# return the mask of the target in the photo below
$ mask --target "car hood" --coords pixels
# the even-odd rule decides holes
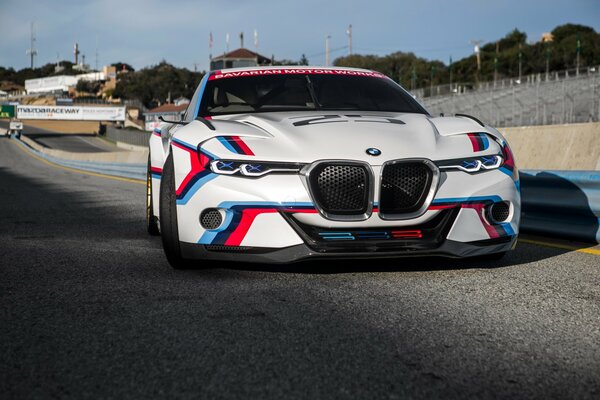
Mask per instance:
[[[205,125],[196,121],[181,129],[180,135],[189,137],[192,142],[200,134],[202,148],[221,158],[249,158],[266,161],[286,161],[306,163],[324,159],[360,160],[376,166],[388,160],[412,158],[425,158],[433,160],[465,157],[472,154],[470,140],[464,133],[479,132],[488,133],[486,129],[469,118],[451,117],[433,118],[427,115],[411,113],[355,112],[275,112],[216,117],[212,120],[215,130],[210,132]],[[223,139],[231,136],[239,138],[251,152],[239,152],[224,143]],[[370,148],[380,149],[381,155],[373,156],[366,152]],[[500,149],[490,145],[489,153],[495,153]]]

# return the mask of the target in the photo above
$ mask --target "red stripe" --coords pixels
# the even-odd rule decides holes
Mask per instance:
[[[187,175],[176,190],[176,195],[180,195],[189,182],[195,175],[198,172],[203,170],[203,165],[201,164],[196,152],[186,147],[181,145],[176,142],[172,142],[172,146],[173,145],[188,152],[190,156],[191,168]]]
[[[230,138],[240,147],[243,152],[244,155],[254,156],[254,154],[252,151],[239,136],[231,136]]]
[[[397,239],[400,238],[422,238],[422,231],[420,230],[407,230],[403,231],[391,231],[392,236]]]
[[[500,236],[495,227],[489,224],[485,219],[483,215],[485,204],[466,204],[461,206],[464,208],[470,208],[475,210],[483,226],[488,234],[490,238],[496,238]]]
[[[290,213],[317,213],[319,212],[315,209],[301,209],[287,208],[283,211]]]
[[[479,146],[479,144],[477,140],[477,135],[472,133],[471,132],[468,136],[471,142],[474,153],[480,151]]]
[[[267,213],[278,212],[274,207],[269,209],[246,209],[242,211],[242,216],[239,224],[226,240],[225,245],[230,246],[239,246],[249,230],[257,215],[263,213]]]
[[[162,173],[163,170],[160,168],[155,167],[151,167],[151,172]]]
[[[446,205],[433,205],[429,206],[428,210],[439,210],[453,208],[457,206],[457,204],[450,204]]]

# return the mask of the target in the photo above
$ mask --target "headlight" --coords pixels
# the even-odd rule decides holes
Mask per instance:
[[[298,173],[305,164],[270,162],[262,162],[258,161],[252,162],[244,162],[232,160],[215,160],[210,162],[210,168],[215,173],[225,175],[233,175],[251,177],[260,177],[267,174],[276,173]]]
[[[471,173],[475,173],[484,170],[491,170],[496,169],[502,166],[504,162],[503,156],[497,155],[490,155],[488,156],[483,156],[461,159],[445,160],[436,162],[436,165],[441,169],[456,169]]]

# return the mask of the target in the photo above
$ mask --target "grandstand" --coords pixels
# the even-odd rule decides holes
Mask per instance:
[[[421,97],[425,93],[414,91],[417,97],[433,115],[464,113],[472,115],[496,127],[557,124],[585,122],[596,122],[600,120],[600,67],[591,67],[577,74],[576,71],[564,71],[526,76],[522,81],[511,79],[480,84],[475,90],[467,91],[456,84],[451,91],[444,87],[449,94]],[[444,92],[434,87],[432,93]]]

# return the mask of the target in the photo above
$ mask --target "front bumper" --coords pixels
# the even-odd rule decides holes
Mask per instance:
[[[332,252],[315,250],[305,244],[301,244],[283,248],[255,248],[216,246],[187,243],[181,243],[181,253],[184,258],[195,260],[216,260],[226,262],[241,262],[279,264],[298,262],[309,259],[380,259],[414,257],[435,256],[454,258],[460,258],[473,257],[509,251],[515,246],[517,235],[503,238],[500,242],[496,239],[466,243],[449,240],[444,241],[438,248],[422,250],[411,248],[406,248],[402,250],[396,250],[382,251],[377,249],[357,251],[340,251]]]
[[[195,151],[174,148],[177,202],[177,215],[182,254],[184,258],[278,263],[293,262],[308,258],[382,258],[430,255],[452,257],[468,257],[503,252],[511,249],[518,234],[520,205],[517,175],[498,170],[473,175],[460,171],[441,172],[439,183],[432,202],[424,214],[409,220],[386,220],[379,215],[378,204],[374,202],[372,214],[362,221],[338,221],[327,219],[318,212],[306,187],[298,175],[269,175],[256,179],[218,175],[204,169],[196,162],[198,158]],[[485,216],[486,207],[496,202],[508,202],[511,206],[510,218],[501,224],[492,224]],[[209,208],[217,208],[224,212],[223,224],[216,229],[204,229],[199,220],[200,213]],[[453,212],[452,219],[437,231],[427,233],[428,225],[446,212]],[[417,240],[389,240],[398,238],[392,231],[405,231],[413,229],[422,230],[423,236]],[[322,232],[341,232],[341,235],[322,235],[323,239],[335,239],[328,242],[313,239]],[[360,237],[362,232],[385,232],[385,237]],[[379,200],[379,182],[375,182],[374,200]],[[351,241],[344,243],[336,240],[347,234]],[[380,176],[380,167],[373,166],[374,176]]]

